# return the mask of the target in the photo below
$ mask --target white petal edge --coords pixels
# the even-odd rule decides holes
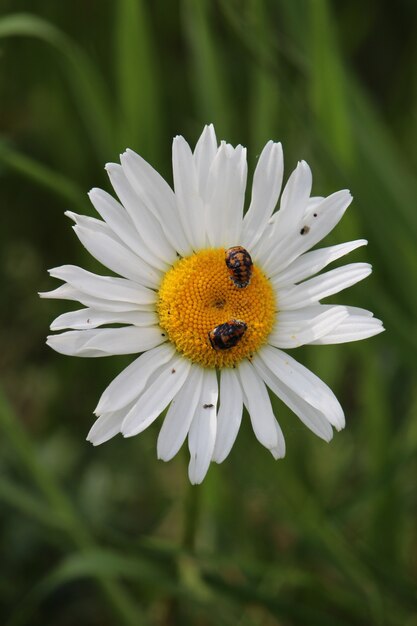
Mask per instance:
[[[206,246],[205,223],[205,209],[203,201],[199,193],[197,174],[193,155],[188,144],[182,136],[174,137],[172,152],[174,187],[178,211],[183,227],[185,233],[192,246],[195,251]]]
[[[175,456],[183,444],[188,433],[200,399],[203,381],[204,369],[196,365],[192,365],[187,379],[172,401],[169,408],[158,436],[157,447],[157,452],[158,458],[164,461],[168,461]]]
[[[319,378],[285,352],[271,346],[264,346],[258,353],[259,357],[277,378],[290,389],[306,402],[320,411],[337,430],[341,430],[345,425],[345,419],[343,410],[335,395],[327,385]]]
[[[338,259],[348,254],[354,250],[368,244],[366,239],[358,240],[324,248],[306,253],[299,257],[281,273],[274,275],[271,279],[272,284],[276,288],[286,287],[302,281],[318,273],[328,265]]]
[[[252,186],[252,193],[250,206],[243,219],[242,245],[246,248],[252,248],[262,236],[266,226],[277,204],[281,189],[283,174],[283,153],[281,143],[276,143],[269,141],[265,146],[259,158],[255,171]]]
[[[246,151],[242,146],[238,146],[234,149],[223,141],[210,168],[208,180],[209,199],[206,205],[206,230],[209,243],[213,247],[230,247],[239,243],[241,234],[243,218],[243,208],[247,174]]]
[[[271,403],[264,383],[252,366],[248,361],[242,361],[239,365],[237,369],[243,393],[243,400],[249,413],[254,433],[259,442],[267,448],[272,449],[278,445],[278,436],[275,424],[276,419],[273,413]]]
[[[97,406],[94,412],[98,415],[105,412],[115,411],[125,407],[140,396],[152,375],[175,355],[175,348],[169,343],[165,343],[143,353],[124,369],[108,386],[101,395]]]
[[[159,374],[141,395],[127,415],[122,425],[122,434],[126,437],[134,436],[146,429],[160,414],[172,400],[181,388],[187,377],[191,366],[191,362],[181,356],[175,355],[172,359],[161,368]]]
[[[148,326],[157,325],[159,321],[156,312],[152,311],[127,311],[123,312],[101,311],[90,308],[86,308],[65,313],[56,318],[52,323],[50,327],[51,331],[58,331],[66,329],[82,330],[93,329],[106,324],[123,324],[139,326]]]
[[[281,381],[257,354],[253,360],[253,364],[258,373],[265,383],[279,399],[283,401],[298,417],[315,435],[328,442],[333,438],[333,430],[331,425],[323,414],[304,400],[295,392],[288,387]]]
[[[220,371],[220,404],[217,419],[217,429],[215,445],[212,460],[217,463],[223,462],[230,452],[236,439],[241,424],[243,408],[243,398],[238,376],[233,369],[226,368]]]
[[[175,202],[175,194],[159,173],[139,155],[129,148],[120,158],[123,170],[131,185],[141,200],[159,221],[168,240],[176,251],[183,256],[188,256],[193,251],[180,222]]]
[[[262,246],[258,245],[252,256],[262,267],[267,276],[272,276],[282,271],[303,253],[310,249],[326,236],[336,225],[341,219],[353,199],[348,190],[341,190],[327,197],[314,207],[309,202],[306,212],[301,221],[294,223],[292,230],[285,235],[280,232],[275,222],[271,227],[269,235],[262,240]],[[302,229],[304,234],[300,234]]]
[[[90,442],[95,446],[100,445],[120,433],[121,425],[129,407],[126,407],[121,410],[105,413],[96,419],[86,438]]]
[[[280,236],[284,237],[286,233],[290,232],[293,225],[299,223],[306,211],[312,187],[312,175],[309,165],[304,161],[300,161],[295,169],[291,174],[284,189],[281,197],[280,208],[276,215],[276,224],[274,227],[280,232]]]
[[[364,315],[352,315],[345,319],[328,333],[310,343],[317,345],[323,345],[344,343],[366,339],[381,333],[385,330],[381,320]]]
[[[238,376],[234,370],[230,369],[223,369],[220,374],[220,405],[217,417],[217,427],[216,440],[213,453],[213,461],[216,463],[222,463],[229,454],[236,439],[242,421],[243,405],[243,400],[242,389],[240,385]]]
[[[109,234],[92,230],[83,226],[77,225],[72,228],[81,242],[88,252],[103,265],[121,276],[139,283],[147,287],[155,288],[160,284],[161,274],[142,261],[139,257]]]
[[[85,306],[90,307],[97,310],[113,312],[155,311],[155,304],[141,304],[120,300],[108,300],[87,294],[80,290],[75,288],[71,285],[66,283],[51,291],[47,292],[38,292],[41,298],[57,299],[72,300],[77,301]],[[112,293],[107,290],[109,296]],[[124,280],[122,279],[114,279],[117,280]]]
[[[344,320],[349,316],[348,312],[343,306],[335,306],[319,311],[318,315],[301,320],[296,320],[292,323],[282,323],[279,312],[275,330],[268,336],[268,343],[278,348],[289,349],[295,348],[312,342],[319,339],[333,330]],[[291,311],[287,311],[282,314],[283,318],[289,320]]]
[[[168,240],[164,232],[160,223],[153,213],[149,210],[131,185],[126,176],[121,165],[109,162],[106,166],[106,170],[113,188],[132,219],[137,231],[147,245],[149,254],[157,258],[152,264],[159,268],[158,259],[164,263],[171,264],[176,260],[176,250]]]
[[[155,291],[128,279],[98,275],[73,265],[64,265],[49,270],[50,276],[65,281],[75,288],[87,294],[104,300],[128,302],[137,305],[152,305],[156,302],[157,296]],[[49,298],[52,292],[49,292]]]
[[[282,310],[295,309],[301,308],[316,303],[322,299],[337,293],[359,282],[369,276],[372,270],[371,264],[363,263],[353,263],[329,271],[321,275],[317,276],[291,288],[284,288],[279,291],[279,302]]]
[[[134,223],[126,209],[109,194],[98,188],[93,188],[88,194],[91,201],[96,210],[114,232],[126,246],[146,263],[150,266],[156,268],[161,271],[166,271],[168,264],[164,262],[151,252],[148,246],[150,241],[146,242],[142,234],[142,230],[137,230]]]
[[[204,202],[207,202],[209,189],[208,191],[207,187],[209,171],[212,163],[216,155],[218,148],[217,140],[213,124],[204,127],[203,131],[195,146],[194,155],[194,159],[198,181],[199,192]]]
[[[56,335],[48,335],[46,343],[54,350],[64,355],[85,357],[89,358],[138,353],[153,348],[167,340],[161,333],[161,329],[157,327],[139,327],[129,326],[127,327],[84,330],[72,330]]]
[[[200,484],[203,480],[208,470],[212,457],[215,443],[217,422],[216,417],[218,394],[218,387],[217,378],[215,370],[208,369],[204,372],[202,388],[199,401],[196,412],[189,431],[188,442],[190,454],[190,459],[188,471],[191,484]]]

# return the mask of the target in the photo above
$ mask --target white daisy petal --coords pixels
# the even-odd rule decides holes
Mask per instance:
[[[316,209],[319,205],[320,206],[325,199],[325,197],[321,196],[311,196],[308,201],[307,214],[310,215],[312,211]]]
[[[329,422],[339,430],[344,427],[345,423],[344,413],[337,399],[329,387],[321,380],[310,371],[299,363],[289,355],[276,348],[269,346],[265,346],[259,352],[259,357],[273,373],[286,386],[297,394],[306,402],[314,407],[319,411],[323,413]]]
[[[279,299],[280,305],[284,310],[301,308],[317,302],[322,299],[339,292],[366,278],[371,273],[372,269],[370,265],[366,263],[353,263],[330,271],[310,279],[302,283],[291,288],[285,288],[281,290]]]
[[[286,446],[284,436],[281,428],[279,424],[276,419],[274,423],[276,431],[277,438],[277,442],[276,446],[272,447],[270,451],[275,460],[277,460],[285,457],[286,451]]]
[[[132,220],[138,233],[147,249],[146,255],[152,258],[150,264],[159,268],[161,263],[165,264],[170,264],[176,260],[176,252],[174,247],[169,242],[163,231],[161,224],[151,211],[147,208],[128,180],[121,166],[113,163],[107,163],[106,169],[112,185],[119,198]]]
[[[306,210],[311,191],[312,183],[312,174],[308,164],[304,161],[300,161],[297,166],[290,176],[282,194],[279,211],[276,216],[276,227],[282,236],[291,231],[294,224],[298,224],[302,218]]]
[[[329,311],[333,309],[342,309],[349,313],[349,307],[343,305],[323,304],[314,304],[303,308],[291,310],[279,310],[277,313],[276,327],[273,331],[274,333],[279,331],[280,327],[285,327],[286,329],[308,324],[309,322],[313,322],[316,317],[321,315],[324,311]]]
[[[192,250],[190,243],[187,240],[186,236],[178,218],[175,202],[175,197],[173,191],[156,170],[137,154],[131,150],[127,150],[121,157],[121,164],[124,172],[131,185],[136,192],[147,207],[159,221],[168,240],[178,253],[184,256],[191,254]]]
[[[102,311],[96,310],[92,308],[86,308],[80,310],[68,312],[61,315],[53,321],[50,327],[52,331],[67,329],[85,330],[91,328],[95,328],[107,324],[126,324],[138,326],[150,326],[158,324],[159,320],[155,311],[130,311],[124,312]]]
[[[188,433],[200,399],[204,374],[204,369],[198,366],[194,365],[190,368],[190,373],[183,386],[176,395],[172,401],[165,418],[158,437],[157,448],[158,458],[168,461],[175,456],[181,447]]]
[[[88,194],[91,202],[96,210],[107,225],[119,239],[128,247],[137,254],[140,249],[141,242],[138,238],[132,221],[123,206],[118,202],[109,194],[105,191],[98,188],[92,188]],[[75,222],[82,224],[80,220],[80,216],[76,217]]]
[[[281,323],[281,316],[279,313],[276,328],[269,336],[268,341],[272,346],[289,349],[313,342],[321,338],[326,335],[334,329],[344,320],[349,316],[347,310],[341,306],[333,306],[323,310],[314,317],[307,317],[303,320],[294,320],[293,323]],[[286,311],[282,313],[284,319],[289,320],[290,314],[295,311]],[[320,309],[320,305],[316,308]]]
[[[106,300],[118,300],[122,302],[128,302],[137,305],[153,305],[156,301],[156,293],[150,289],[130,280],[116,277],[110,277],[98,275],[87,271],[77,266],[69,265],[64,265],[59,267],[50,269],[49,274],[53,277],[65,281],[75,288],[89,295]]]
[[[263,234],[265,227],[277,204],[281,188],[283,175],[283,154],[281,144],[269,141],[264,148],[260,156],[253,178],[251,203],[247,212],[244,217],[242,239],[242,245],[247,248],[252,248]]]
[[[255,435],[260,443],[269,449],[276,448],[278,444],[278,436],[275,424],[275,417],[273,413],[271,403],[264,383],[252,366],[248,361],[243,361],[239,365],[238,372],[243,393],[244,402],[248,410]]]
[[[107,412],[112,412],[125,407],[130,403],[138,398],[144,390],[150,379],[157,370],[174,357],[175,350],[171,343],[165,343],[143,353],[121,372],[110,384],[104,391],[94,412],[98,415]]]
[[[253,365],[265,383],[299,418],[311,431],[319,437],[328,442],[332,439],[333,435],[332,426],[326,418],[321,412],[301,398],[298,394],[285,385],[274,373],[258,355],[253,360]]]
[[[284,269],[300,255],[313,247],[331,231],[341,219],[352,200],[350,193],[345,189],[329,196],[313,207],[309,205],[303,219],[294,225],[293,230],[283,237],[277,228],[277,224],[273,225],[269,237],[255,257],[262,265],[268,276],[272,276]]]
[[[73,228],[79,239],[88,252],[101,263],[116,273],[126,278],[130,279],[148,287],[155,287],[159,285],[160,281],[160,274],[146,264],[136,255],[110,235],[103,232],[96,232],[91,229],[77,225]]]
[[[358,315],[366,317],[373,317],[374,314],[370,311],[366,309],[361,308],[347,305],[344,305],[350,315]]]
[[[143,431],[155,420],[171,401],[181,388],[187,378],[192,363],[180,356],[175,356],[161,368],[159,374],[151,384],[146,389],[139,398],[127,415],[122,425],[122,434],[126,437],[133,436]]]
[[[184,230],[194,250],[204,248],[206,244],[205,229],[205,210],[203,200],[199,193],[197,171],[196,172],[194,157],[188,144],[181,135],[174,138],[173,147],[173,172],[175,193],[176,197],[178,210]]]
[[[130,312],[139,310],[144,311],[154,310],[155,306],[152,304],[136,304],[136,303],[113,300],[107,300],[86,294],[80,290],[76,289],[69,284],[65,284],[49,292],[40,292],[39,295],[42,298],[72,300],[77,301],[86,306],[99,310],[117,312]]]
[[[204,372],[202,388],[199,401],[196,412],[189,431],[188,442],[190,453],[190,459],[188,471],[191,484],[197,484],[201,483],[207,472],[212,456],[214,448],[216,435],[216,416],[218,393],[218,384],[215,370],[208,369]]]
[[[234,159],[236,163],[235,168],[235,172],[232,176],[230,182],[232,189],[232,193],[228,194],[230,203],[230,207],[228,213],[230,213],[230,219],[227,220],[227,227],[225,224],[225,246],[228,247],[235,245],[239,242],[241,237],[243,224],[243,210],[244,206],[247,177],[247,153],[246,149],[239,146],[235,150]]]
[[[316,208],[326,199],[322,196],[310,196],[308,200],[305,212],[303,216],[311,215]],[[269,227],[275,225],[279,218],[279,210],[273,214],[268,223]],[[279,234],[282,236],[282,233]]]
[[[56,335],[48,335],[47,344],[56,351],[66,355],[88,357],[100,357],[136,353],[151,349],[166,340],[159,327],[141,327],[128,326],[128,327],[85,330],[72,330]]]
[[[103,233],[113,238],[121,243],[120,239],[105,222],[96,218],[89,216],[80,215],[68,210],[63,213],[77,225],[90,229],[95,232]]]
[[[237,374],[233,369],[228,368],[221,371],[220,384],[220,404],[217,419],[217,429],[215,445],[212,460],[218,463],[223,462],[228,455],[234,443],[238,433],[242,419],[243,403],[242,391]]]
[[[214,128],[212,124],[204,127],[203,132],[197,142],[194,152],[194,160],[197,173],[199,193],[205,203],[208,199],[208,191],[207,186],[209,171],[212,163],[216,155],[218,147],[217,140]]]
[[[97,418],[89,432],[86,439],[95,446],[100,445],[120,433],[122,423],[127,411],[126,407],[121,410],[104,413]]]
[[[234,149],[223,141],[210,168],[208,180],[208,188],[211,193],[206,208],[206,215],[207,219],[206,226],[209,242],[214,247],[230,247],[239,243],[242,226],[243,207],[247,173],[246,150],[240,146]]]
[[[147,264],[151,267],[156,268],[161,271],[165,271],[170,267],[151,252],[141,233],[136,230],[134,223],[126,209],[109,194],[101,189],[94,188],[89,193],[90,199],[95,208],[108,225],[124,244]]]
[[[75,300],[79,301],[78,295],[82,293],[68,284],[64,284],[53,290],[45,292],[38,292],[39,298],[56,299],[71,300]]]
[[[368,338],[377,335],[385,330],[381,321],[375,318],[363,315],[353,315],[344,319],[335,327],[331,329],[323,336],[310,343],[323,345],[326,344],[335,344],[356,341]]]
[[[367,240],[362,239],[354,241],[308,252],[299,257],[289,266],[284,271],[273,276],[271,280],[275,288],[279,289],[302,281],[320,272],[324,267],[361,246],[367,245]]]

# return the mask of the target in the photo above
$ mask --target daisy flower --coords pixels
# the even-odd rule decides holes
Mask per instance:
[[[312,175],[306,161],[299,162],[282,191],[283,157],[281,143],[268,142],[261,153],[254,174],[249,208],[244,212],[247,171],[246,148],[217,141],[213,125],[206,126],[193,152],[182,136],[174,137],[172,154],[174,191],[148,163],[130,149],[120,156],[121,163],[105,166],[118,200],[99,188],[88,194],[101,219],[66,213],[75,223],[73,229],[89,253],[119,277],[98,275],[69,264],[50,270],[50,275],[64,282],[61,286],[40,296],[78,301],[85,307],[59,316],[51,325],[51,331],[66,331],[49,336],[46,343],[60,354],[93,357],[141,353],[103,392],[95,412],[98,417],[86,438],[96,446],[121,433],[128,438],[145,430],[167,408],[157,442],[158,457],[167,462],[178,452],[188,435],[190,482],[201,483],[212,461],[221,463],[233,447],[246,406],[256,438],[277,459],[285,456],[285,440],[271,405],[267,387],[290,408],[307,427],[327,442],[345,425],[344,412],[329,386],[284,351],[306,344],[333,344],[363,339],[380,333],[384,327],[369,311],[349,306],[322,304],[322,300],[366,278],[372,270],[368,263],[353,263],[319,274],[327,265],[368,242],[363,239],[309,251],[335,227],[352,200],[349,191],[342,190],[325,197],[311,197]]]

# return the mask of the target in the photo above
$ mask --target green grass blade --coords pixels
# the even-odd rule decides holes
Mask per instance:
[[[118,143],[121,151],[127,147],[135,148],[151,158],[156,158],[163,125],[163,117],[160,110],[159,86],[160,82],[156,64],[156,53],[148,16],[148,5],[142,0],[120,0],[115,6],[116,13],[115,34],[115,67],[117,90],[117,96],[119,100],[119,130]]]
[[[252,64],[251,78],[249,119],[251,120],[251,146],[258,151],[269,139],[277,137],[280,106],[280,87],[276,59],[273,68],[271,62],[271,58],[273,54],[273,36],[270,31],[265,4],[262,0],[254,0],[250,3],[251,19],[252,28],[248,29],[252,35],[252,40],[256,46],[254,59]]]
[[[114,123],[113,114],[108,92],[99,71],[82,48],[75,44],[68,36],[46,20],[31,14],[22,13],[6,15],[0,19],[0,38],[21,37],[32,37],[40,40],[47,44],[60,53],[61,57],[64,62],[63,69],[87,133],[100,161],[111,158],[114,148],[114,135],[113,131]]]
[[[0,500],[24,513],[23,514],[40,523],[57,528],[62,528],[56,519],[51,513],[48,507],[30,492],[21,487],[4,477],[0,478]]]
[[[43,494],[51,509],[51,514],[55,516],[59,524],[62,522],[66,532],[74,544],[84,550],[95,546],[81,520],[76,514],[70,502],[54,477],[41,463],[32,442],[0,389],[0,426],[10,445],[37,487]],[[117,581],[98,572],[96,578],[97,583],[101,588],[114,611],[118,616],[122,625],[129,626],[137,626],[136,606],[130,597]]]
[[[34,159],[21,153],[4,141],[0,140],[0,162],[4,163],[7,167],[17,172],[32,181],[47,189],[56,195],[60,196],[74,208],[85,211],[85,195],[77,185],[60,173],[54,171],[45,165]]]
[[[221,43],[216,41],[211,26],[211,15],[212,4],[204,0],[183,0],[182,9],[186,35],[188,42],[191,58],[191,83],[196,99],[201,120],[206,123],[214,122],[218,136],[227,136],[232,139],[233,131],[236,127],[236,110],[234,116],[230,96],[230,85],[227,83],[221,58]]]
[[[322,135],[324,142],[332,145],[332,149],[336,151],[341,163],[346,165],[352,161],[352,146],[350,124],[347,106],[346,87],[339,57],[335,34],[327,0],[317,0],[309,2],[310,16],[310,51],[311,59],[309,76],[310,80],[310,92],[312,109],[316,116],[319,131]]]

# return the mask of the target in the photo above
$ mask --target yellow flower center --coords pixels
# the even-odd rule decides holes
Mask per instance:
[[[161,327],[178,351],[193,362],[209,368],[233,367],[243,359],[252,356],[266,340],[272,329],[276,313],[276,304],[273,290],[270,282],[256,265],[253,266],[250,284],[240,289],[232,280],[225,261],[225,249],[203,249],[191,256],[178,260],[164,276],[159,291],[159,298],[157,307]],[[246,323],[246,329],[238,337],[234,346],[224,349],[229,339],[220,328],[218,345],[209,338],[210,333],[221,324],[231,324],[226,328],[233,333],[235,320],[237,329],[242,326],[241,322]]]

